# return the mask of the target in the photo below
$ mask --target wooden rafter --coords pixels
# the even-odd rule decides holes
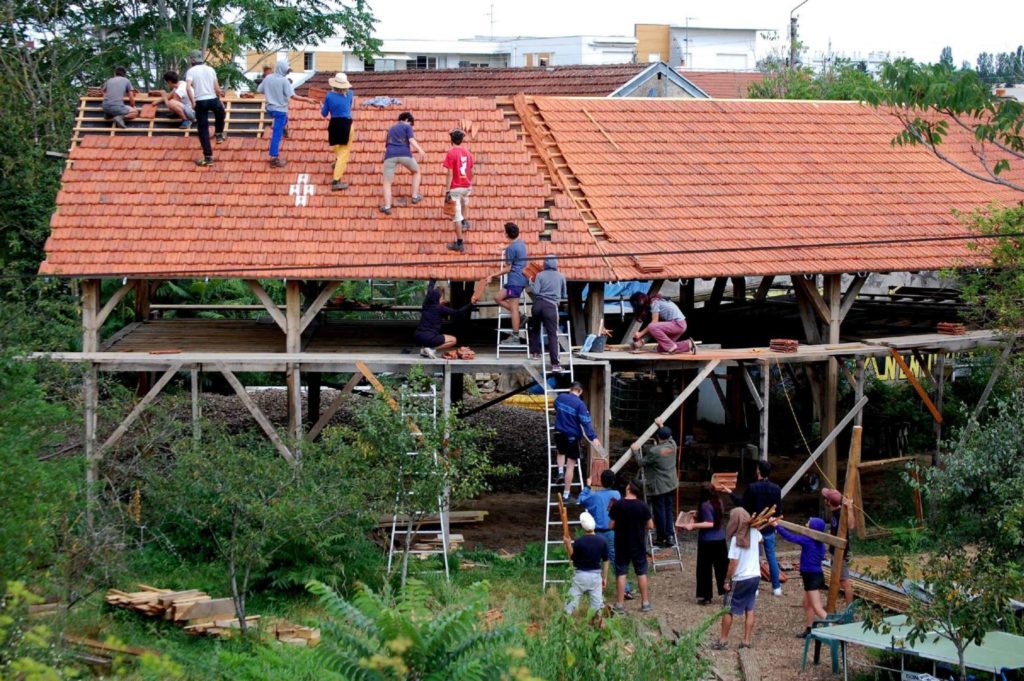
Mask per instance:
[[[301,317],[300,326],[300,332],[305,332],[308,327],[330,299],[334,292],[341,283],[338,281],[328,281],[324,285],[317,297],[311,302]]]
[[[904,375],[927,407],[936,423],[942,423],[943,421],[941,413],[932,401],[930,397],[911,370],[902,356],[895,348],[890,348],[890,352],[897,364],[901,369]]]
[[[328,425],[331,420],[340,408],[346,396],[352,393],[355,387],[362,381],[363,377],[361,373],[355,373],[349,380],[341,390],[340,390],[326,410],[320,415],[316,423],[311,427],[306,436],[307,440],[312,441],[316,439],[324,428]]]
[[[287,322],[285,316],[274,302],[266,291],[257,280],[251,280],[247,279],[245,282],[260,301],[268,313],[282,331],[287,334]]]
[[[182,363],[176,363],[166,370],[161,377],[135,406],[128,415],[107,439],[97,450],[98,457],[115,445],[123,436],[131,426],[160,393],[167,384],[182,367]]]
[[[244,387],[234,374],[220,361],[213,364],[225,378],[238,396],[240,400],[264,431],[280,454],[291,464],[296,464],[297,460],[291,451],[281,438],[274,427],[248,394]]]
[[[808,457],[782,488],[780,496],[784,497],[796,485],[803,476],[834,441],[839,434],[868,403],[868,398],[865,396],[860,399]]]

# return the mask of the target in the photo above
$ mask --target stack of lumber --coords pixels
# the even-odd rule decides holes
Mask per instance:
[[[319,644],[321,637],[320,629],[302,626],[282,620],[277,622],[272,626],[275,638],[280,642],[285,644],[309,647],[314,647]]]
[[[782,353],[794,353],[798,351],[799,345],[799,341],[792,339],[770,339],[769,350]]]
[[[476,510],[466,510],[462,511],[451,511],[448,515],[448,520],[450,525],[468,524],[479,523],[484,521],[488,512]],[[416,525],[423,525],[440,524],[440,517],[436,514],[422,516],[418,520]],[[387,515],[379,517],[377,528],[390,528],[393,520],[393,516]],[[397,520],[399,527],[404,527],[408,522],[408,516],[399,516]]]
[[[950,322],[941,322],[937,324],[937,333],[945,335],[965,335],[967,331],[965,324]]]
[[[440,534],[436,535],[428,535],[414,536],[411,548],[414,551],[441,551],[443,546],[443,540]],[[463,534],[449,534],[449,552],[457,551],[461,546],[464,541]],[[420,557],[426,558],[426,554]]]
[[[853,586],[855,597],[875,604],[889,611],[897,613],[902,613],[906,611],[909,605],[909,595],[878,582],[861,577],[855,573],[851,573],[851,579]],[[822,566],[826,585],[830,583],[831,573],[829,566]]]
[[[726,473],[714,473],[711,478],[711,485],[716,489],[720,491],[725,491],[732,492],[736,487],[738,478],[738,474],[725,472]]]
[[[208,594],[194,589],[177,591],[139,584],[139,591],[130,593],[110,588],[105,600],[109,605],[132,610],[151,617],[157,617],[177,623],[189,634],[200,635],[230,636],[240,625],[235,613],[234,605],[231,598],[212,599]],[[247,627],[259,622],[260,616],[250,616],[246,618]]]

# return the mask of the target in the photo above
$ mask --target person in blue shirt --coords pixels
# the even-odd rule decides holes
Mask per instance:
[[[489,277],[491,279],[508,274],[505,287],[495,294],[494,301],[501,307],[508,311],[511,317],[511,337],[503,340],[504,343],[515,344],[520,342],[519,334],[521,321],[520,317],[519,300],[525,287],[530,283],[524,273],[528,260],[526,245],[519,237],[520,232],[518,227],[515,223],[509,222],[503,226],[506,236],[510,243],[505,250],[505,267]]]
[[[820,592],[826,588],[823,575],[822,562],[827,548],[823,542],[792,532],[779,525],[779,518],[772,518],[769,522],[783,539],[799,545],[801,549],[799,567],[804,589],[803,607],[806,619],[806,629],[796,637],[805,639],[810,633],[816,619],[823,620],[827,619],[827,613],[822,604]],[[809,529],[819,532],[825,532],[825,521],[818,517],[811,517],[806,525]]]
[[[583,436],[596,447],[600,446],[600,442],[594,429],[588,408],[581,398],[583,387],[579,382],[572,382],[569,392],[560,394],[554,402],[555,416],[555,427],[554,439],[557,451],[558,477],[554,484],[564,483],[563,500],[569,502],[570,490],[576,463],[581,457]]]
[[[325,97],[321,110],[321,116],[326,119],[329,115],[328,134],[329,143],[336,155],[336,160],[331,190],[335,191],[347,189],[349,185],[342,180],[349,160],[352,122],[352,107],[354,100],[354,93],[345,73],[337,73],[334,78],[327,80],[332,89]]]
[[[615,472],[606,468],[601,474],[600,479],[601,489],[594,491],[591,486],[591,479],[587,477],[586,484],[578,498],[578,503],[595,519],[596,527],[596,534],[605,538],[609,548],[609,562],[614,564],[615,560],[614,546],[615,536],[614,530],[610,528],[609,508],[617,501],[621,499],[621,495],[617,488]],[[628,582],[625,587],[627,600],[632,600],[634,595]]]

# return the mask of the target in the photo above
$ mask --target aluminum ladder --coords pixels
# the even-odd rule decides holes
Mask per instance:
[[[497,306],[496,358],[501,359],[502,353],[509,354],[519,354],[529,357],[528,342],[522,337],[522,333],[527,327],[527,316],[526,295],[525,290],[519,299],[519,307],[521,324],[520,329],[521,333],[517,343],[509,342],[509,338],[503,338],[503,334],[509,337],[512,333],[511,324],[511,314],[501,306]],[[507,274],[500,278],[499,285],[503,291],[507,282]],[[503,269],[506,263],[504,253],[502,249],[499,269]]]
[[[554,402],[558,395],[569,392],[569,387],[552,387],[549,383],[549,377],[555,377],[555,385],[570,385],[574,380],[574,373],[570,322],[566,318],[564,333],[560,324],[557,336],[561,351],[568,355],[568,362],[560,360],[563,371],[552,374],[548,356],[546,334],[541,329],[541,364],[545,405],[545,422],[548,466],[547,485],[548,498],[545,514],[545,529],[542,590],[546,590],[549,585],[570,582],[566,568],[571,561],[567,558],[556,558],[552,556],[552,547],[563,545],[562,526],[559,510],[559,499],[564,489],[564,483],[555,483],[557,476],[557,449],[554,442],[555,411]],[[569,492],[578,496],[586,478],[582,469],[583,459],[582,455]],[[579,521],[570,517],[568,521],[571,528],[579,525]]]
[[[440,548],[422,549],[410,548],[409,555],[427,556],[441,554],[446,578],[450,577],[449,568],[449,522],[447,501],[443,495],[438,497],[437,514],[437,521],[421,521],[414,526],[409,523],[407,518],[400,518],[399,511],[400,506],[401,484],[396,495],[396,508],[392,518],[387,565],[387,574],[391,574],[396,552],[401,553],[404,549],[404,542],[408,541],[414,546],[416,537],[440,537],[441,543]],[[402,401],[404,406],[416,401],[424,402],[423,408],[413,409],[410,414],[403,408],[402,415],[411,417],[415,424],[425,417],[436,426],[438,416],[437,399],[437,385],[432,383],[428,392],[407,394]],[[439,462],[438,452],[434,451],[432,457],[436,468]],[[419,451],[407,452],[406,456],[420,456]],[[423,529],[424,524],[431,527],[437,526],[437,529]],[[425,511],[414,515],[427,515]],[[401,470],[399,476],[404,474]]]
[[[650,529],[646,533],[647,553],[648,553],[651,572],[656,574],[659,567],[678,566],[681,576],[683,571],[683,562],[678,533],[679,532],[675,532],[676,543],[669,549],[659,549],[663,551],[670,551],[670,556],[659,558],[655,555],[659,548],[655,546],[656,530]],[[641,466],[640,471],[640,478],[643,489],[645,503],[649,506],[645,475]]]

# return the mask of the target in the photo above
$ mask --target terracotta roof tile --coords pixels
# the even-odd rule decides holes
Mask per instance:
[[[626,63],[605,65],[575,65],[529,68],[483,68],[412,70],[373,72],[352,72],[346,73],[357,96],[394,96],[484,97],[509,96],[522,92],[527,94],[565,96],[608,96],[650,65]],[[327,80],[334,76],[333,72],[315,74],[298,89],[305,93],[310,88],[328,88]]]

